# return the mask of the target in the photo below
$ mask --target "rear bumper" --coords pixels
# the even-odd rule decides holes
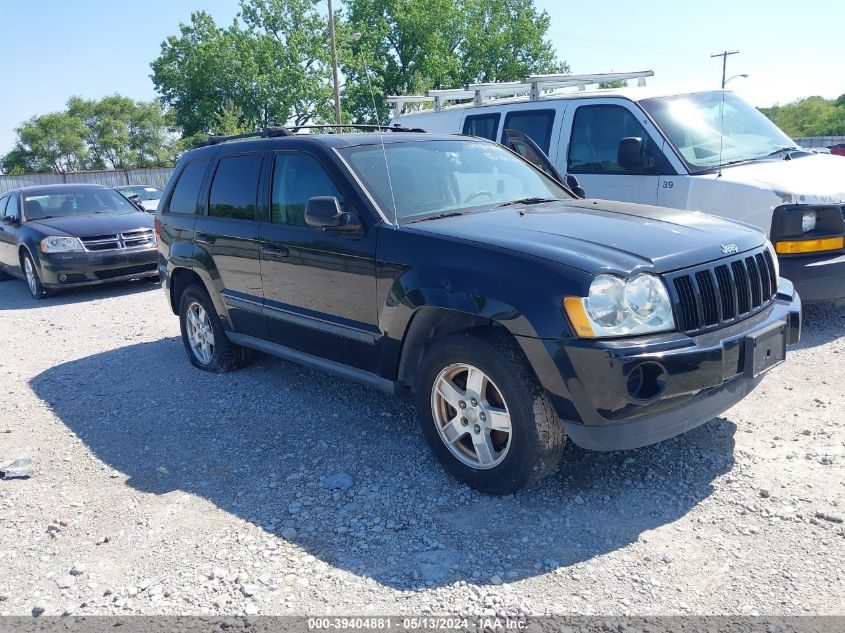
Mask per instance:
[[[840,253],[821,256],[811,256],[783,257],[779,258],[781,275],[793,282],[802,299],[805,303],[839,299],[845,298],[845,254]]]
[[[143,277],[158,276],[158,250],[151,249],[99,252],[39,254],[39,273],[43,286],[50,288],[57,288],[92,285]]]
[[[565,430],[576,444],[591,450],[612,450],[633,448],[658,442],[691,429],[719,415],[750,393],[762,378],[745,366],[745,348],[748,337],[783,324],[785,343],[795,343],[800,339],[801,317],[801,300],[788,281],[782,280],[777,300],[765,310],[745,320],[723,329],[693,337],[676,334],[618,341],[592,341],[586,340],[546,341],[546,346],[565,381],[579,419],[562,415]],[[647,380],[651,380],[651,388],[647,388]]]

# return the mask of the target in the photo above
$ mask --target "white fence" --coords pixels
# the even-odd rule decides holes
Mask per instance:
[[[113,170],[30,174],[20,175],[0,175],[0,194],[19,187],[37,185],[69,183],[102,184],[107,186],[138,185],[153,185],[164,188],[174,168],[146,168],[145,169]]]

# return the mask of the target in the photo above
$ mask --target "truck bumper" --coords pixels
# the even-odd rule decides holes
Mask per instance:
[[[810,303],[845,298],[845,255],[841,252],[822,256],[807,256],[779,257],[781,275],[791,281],[805,303]]]
[[[634,448],[655,443],[696,427],[719,415],[749,394],[760,381],[764,373],[784,356],[785,345],[799,341],[801,324],[801,300],[788,281],[781,280],[778,297],[768,308],[750,318],[723,329],[693,337],[676,334],[618,341],[592,341],[586,340],[546,341],[546,346],[564,378],[579,420],[563,418],[564,430],[577,445],[592,450],[614,450]]]
[[[65,288],[100,284],[136,278],[157,276],[158,252],[155,248],[133,251],[123,251],[38,254],[39,273],[43,286],[50,288]]]

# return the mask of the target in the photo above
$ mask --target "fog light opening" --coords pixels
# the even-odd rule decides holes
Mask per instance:
[[[656,363],[650,362],[646,362],[635,367],[628,376],[627,385],[628,392],[631,397],[638,400],[650,400],[660,395],[666,387],[666,375],[662,366]]]
[[[67,276],[66,274],[60,274],[59,277],[59,281],[62,282],[66,282],[68,277]]]

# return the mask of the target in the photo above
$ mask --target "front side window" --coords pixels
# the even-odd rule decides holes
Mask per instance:
[[[344,200],[342,195],[330,177],[316,159],[306,154],[280,154],[276,156],[273,173],[272,192],[271,222],[299,226],[307,226],[305,219],[305,210],[308,199],[317,196],[335,196],[343,207]]]
[[[245,155],[228,156],[221,158],[216,169],[210,190],[208,216],[247,220],[255,220],[258,189],[262,159],[262,154],[249,154]]]
[[[528,198],[573,199],[562,187],[526,162],[496,143],[468,139],[464,140],[397,142],[341,148],[340,153],[373,196],[389,220],[404,223],[435,215],[456,212],[466,213],[488,211],[502,204]]]
[[[6,207],[9,199],[9,195],[4,197],[0,198],[0,218],[5,217],[5,213]]]
[[[775,157],[785,149],[798,149],[797,145],[761,112],[732,93],[706,92],[645,100],[639,103],[651,116],[680,156],[694,172],[730,163]]]
[[[8,202],[6,203],[6,207],[4,217],[20,218],[19,205],[18,199],[16,195],[12,194],[12,195],[8,197]]]
[[[548,154],[550,146],[552,129],[555,115],[555,110],[532,110],[530,111],[519,111],[511,112],[506,115],[502,135],[503,144],[507,141],[506,136],[508,130],[520,131],[527,135],[544,153]]]
[[[628,109],[617,105],[590,105],[578,107],[575,114],[570,142],[567,173],[578,174],[639,175],[658,173],[666,173],[665,157],[640,123]],[[648,160],[644,166],[636,169],[627,169],[619,165],[617,158],[620,141],[627,137],[640,137],[643,142],[643,152]]]
[[[500,118],[500,113],[491,113],[489,114],[475,115],[467,116],[464,123],[462,134],[484,138],[495,141]]]
[[[195,214],[202,184],[209,162],[208,158],[191,162],[184,168],[175,186],[170,200],[168,209],[169,213],[186,214]]]

